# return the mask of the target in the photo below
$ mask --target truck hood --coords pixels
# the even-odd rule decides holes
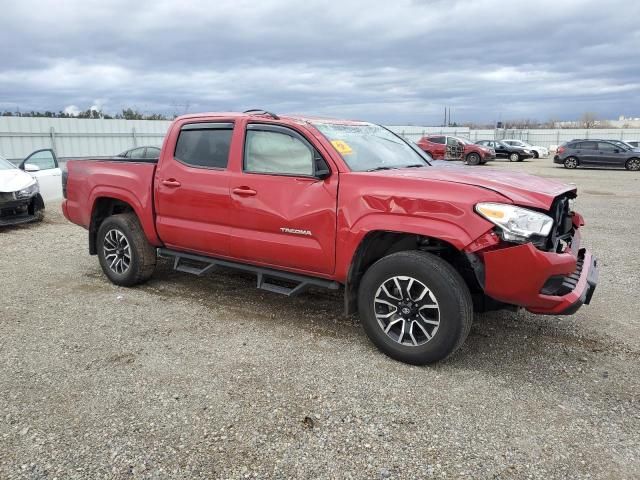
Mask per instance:
[[[561,183],[556,181],[522,173],[510,172],[482,167],[461,167],[433,166],[424,168],[391,170],[383,172],[385,174],[402,177],[424,179],[470,185],[491,190],[511,200],[514,204],[548,210],[556,197],[564,193],[577,190],[575,186]]]
[[[14,192],[25,188],[33,183],[34,181],[33,177],[19,169],[14,169],[0,170],[0,192],[6,193],[9,192]]]

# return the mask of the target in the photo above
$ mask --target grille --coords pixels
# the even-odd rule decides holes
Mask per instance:
[[[16,200],[16,198],[14,192],[0,192],[0,202],[11,202]]]

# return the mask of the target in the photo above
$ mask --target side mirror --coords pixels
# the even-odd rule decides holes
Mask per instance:
[[[619,149],[615,149],[614,152],[615,153],[620,153],[620,150]]]
[[[331,172],[323,158],[316,153],[314,160],[315,168],[315,172],[314,176],[319,180],[323,180],[327,178],[331,175]]]
[[[314,176],[320,180],[323,180],[327,178],[331,175],[331,171],[327,168],[324,166],[318,169],[317,169]]]
[[[37,165],[26,163],[24,166],[25,173],[26,172],[36,172],[40,171],[40,169]]]

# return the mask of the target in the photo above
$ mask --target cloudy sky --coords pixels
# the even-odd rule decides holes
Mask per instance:
[[[44,2],[0,0],[0,110],[60,110],[96,106],[111,114],[130,106],[146,113],[172,113],[263,108],[279,111],[364,119],[388,123],[438,124],[442,121],[444,105],[451,106],[453,121],[489,122],[511,119],[575,119],[588,110],[604,118],[640,115],[640,2],[611,0],[460,0],[318,1],[312,0],[114,1],[72,0]]]

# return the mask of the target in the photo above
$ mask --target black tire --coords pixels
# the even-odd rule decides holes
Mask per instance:
[[[521,157],[518,153],[514,152],[510,154],[509,155],[508,157],[511,162],[517,162],[521,161]]]
[[[563,162],[565,168],[570,169],[574,169],[578,167],[579,163],[578,159],[576,157],[570,156],[572,157],[567,157]]]
[[[466,163],[469,165],[478,165],[481,163],[481,159],[479,155],[474,152],[470,152],[466,157]]]
[[[418,365],[433,363],[444,359],[453,353],[462,345],[470,330],[473,318],[473,305],[469,290],[459,273],[449,264],[435,255],[418,251],[405,251],[389,255],[377,261],[366,271],[359,288],[358,300],[359,314],[364,330],[372,342],[383,352],[394,359],[407,363]],[[418,345],[401,344],[386,333],[376,317],[376,295],[386,283],[397,276],[413,278],[428,288],[435,298],[438,306],[438,315],[439,325],[431,338]]]
[[[625,168],[630,171],[639,171],[640,169],[640,158],[635,157],[628,160],[627,161],[625,165]]]
[[[538,159],[539,157],[539,156],[538,152],[534,150],[533,152],[532,150],[532,154],[534,159]]]
[[[44,220],[45,212],[45,205],[42,197],[39,193],[33,200],[32,209],[33,207],[34,222],[40,222]]]
[[[124,286],[131,286],[145,282],[152,276],[156,263],[156,249],[149,244],[135,214],[131,213],[124,213],[111,216],[105,219],[99,227],[97,237],[97,246],[99,261],[104,273],[113,284]],[[108,249],[114,235],[118,235],[117,231],[125,238],[129,248],[129,263],[125,271],[116,271],[110,266],[113,262],[107,259],[107,252],[105,248],[105,241]],[[105,240],[108,233],[111,240]]]

